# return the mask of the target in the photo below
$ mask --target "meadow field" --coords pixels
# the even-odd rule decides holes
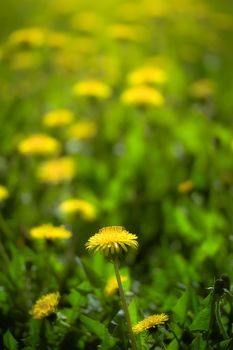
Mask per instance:
[[[233,350],[233,345],[233,214],[233,2],[225,0],[104,0],[97,2],[86,0],[9,0],[1,4],[0,19],[0,289],[0,349],[7,350],[165,350]]]

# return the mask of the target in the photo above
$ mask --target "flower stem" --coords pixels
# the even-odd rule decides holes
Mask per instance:
[[[118,259],[115,257],[113,260],[114,267],[115,271],[116,279],[117,279],[118,287],[120,295],[123,308],[126,320],[127,323],[129,336],[131,343],[132,350],[136,350],[136,341],[132,330],[132,326],[129,313],[123,288],[120,276],[119,270]]]

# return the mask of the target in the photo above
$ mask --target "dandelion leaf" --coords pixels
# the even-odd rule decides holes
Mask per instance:
[[[106,326],[100,322],[90,318],[84,315],[83,314],[80,318],[81,321],[90,332],[94,334],[102,341],[101,345],[101,349],[104,350],[110,349],[114,346],[116,342],[115,340],[110,334]]]
[[[8,331],[4,334],[3,338],[3,342],[7,350],[17,350],[18,348],[18,344],[16,340],[10,331],[11,330],[6,330]]]

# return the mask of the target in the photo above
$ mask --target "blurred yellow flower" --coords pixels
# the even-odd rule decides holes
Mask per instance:
[[[126,89],[121,96],[121,100],[124,104],[135,105],[147,105],[160,106],[164,104],[164,98],[162,94],[157,90],[151,87],[142,85],[137,86]]]
[[[31,46],[39,47],[44,45],[45,43],[46,36],[46,32],[44,28],[37,28],[31,27],[33,28],[25,28],[19,29],[10,34],[8,41],[9,45],[12,46],[26,45]]]
[[[91,34],[94,33],[99,30],[102,26],[102,21],[101,17],[94,13],[90,12],[86,12],[84,13],[75,14],[71,19],[71,26],[75,29],[77,29],[85,33]]]
[[[41,63],[41,58],[36,53],[29,51],[27,52],[18,52],[13,55],[12,54],[11,67],[15,70],[21,70],[35,68],[39,67]]]
[[[193,83],[190,87],[190,92],[191,96],[198,98],[205,98],[209,97],[213,95],[215,91],[215,84],[213,80],[207,79],[202,79]]]
[[[73,159],[69,157],[62,157],[64,158],[60,158],[52,160],[47,161],[41,164],[39,168],[38,169],[38,176],[39,178],[42,182],[55,183],[55,184],[60,182],[69,180],[73,178],[75,174],[75,163]]]
[[[148,67],[143,67],[136,70],[132,72],[128,75],[128,82],[133,85],[151,83],[157,83],[161,84],[165,82],[167,80],[167,76],[165,71],[159,68],[147,66]]]
[[[124,227],[118,226],[108,226],[110,227],[105,227],[99,230],[95,235],[91,236],[86,244],[86,247],[88,250],[101,251],[107,255],[110,254],[120,253],[122,250],[127,251],[127,246],[131,247],[135,249],[138,247],[137,236],[128,232]]]
[[[147,33],[144,27],[136,26],[137,25],[118,24],[114,24],[109,27],[107,32],[110,37],[115,39],[122,40],[127,40],[137,42],[143,41],[147,37]]]
[[[98,80],[84,80],[75,84],[73,87],[74,94],[78,96],[85,96],[94,97],[102,99],[108,98],[111,94],[111,89],[109,86],[102,82]]]
[[[31,312],[30,312],[33,318],[38,320],[41,319],[45,318],[50,315],[54,313],[55,313],[56,309],[60,299],[60,293],[58,292],[54,292],[56,293],[50,293],[45,295],[38,299],[34,305],[33,306]]]
[[[84,200],[72,198],[67,200],[66,200],[60,204],[59,209],[59,211],[65,214],[80,213],[85,219],[90,220],[94,219],[96,216],[96,208],[90,203]]]
[[[188,193],[192,190],[194,186],[192,181],[190,180],[186,180],[188,181],[185,181],[179,184],[178,187],[178,192],[181,193]]]
[[[62,49],[70,44],[71,40],[71,38],[67,33],[61,32],[52,31],[48,31],[46,36],[46,40],[45,44],[50,47],[57,49]]]
[[[158,314],[152,315],[146,318],[138,323],[134,326],[132,328],[134,333],[137,334],[138,334],[151,328],[153,328],[159,325],[163,325],[169,318],[169,316],[163,313],[162,314]]]
[[[107,296],[111,296],[116,293],[118,289],[118,285],[117,280],[115,276],[112,276],[107,282],[106,286],[104,290],[104,291]],[[123,283],[128,280],[127,276],[121,276],[121,282]]]
[[[60,143],[55,139],[45,134],[34,134],[24,139],[18,144],[18,149],[21,154],[28,155],[50,155],[54,154],[58,152],[60,148]]]
[[[63,226],[54,226],[50,224],[44,224],[33,228],[30,230],[30,234],[31,238],[36,239],[48,239],[52,240],[61,239],[67,239],[71,237],[72,235],[72,233],[64,228]]]
[[[73,121],[74,117],[74,113],[71,111],[67,109],[59,109],[48,112],[43,118],[43,124],[48,127],[54,127],[61,126],[69,124]]]
[[[67,132],[67,136],[72,139],[84,140],[87,139],[91,138],[95,135],[97,131],[96,124],[93,122],[78,122],[73,125],[70,126]]]
[[[9,197],[9,193],[6,187],[2,185],[0,185],[0,202],[1,202]]]

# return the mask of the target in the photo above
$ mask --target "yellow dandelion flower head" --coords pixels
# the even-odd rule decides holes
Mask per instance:
[[[97,80],[91,79],[93,80],[84,80],[75,84],[73,87],[74,94],[78,96],[82,96],[95,97],[100,99],[104,99],[109,97],[111,94],[111,88],[106,84],[98,80]]]
[[[138,247],[137,236],[128,232],[124,227],[118,226],[108,226],[110,227],[105,227],[99,230],[96,234],[89,238],[88,242],[86,243],[86,247],[88,250],[101,251],[107,255],[110,254],[117,254],[124,250],[127,251],[127,247],[131,247],[135,249]]]
[[[34,134],[23,140],[18,144],[18,149],[21,154],[26,155],[50,155],[54,154],[58,152],[60,148],[60,143],[54,138],[48,135],[44,134]]]
[[[161,84],[167,81],[167,76],[166,72],[163,69],[151,66],[147,66],[138,69],[130,73],[127,78],[128,82],[133,85],[137,85],[149,83],[156,83]]]
[[[41,59],[39,55],[37,53],[30,51],[25,52],[19,51],[21,52],[17,52],[12,56],[11,67],[12,69],[17,70],[22,70],[38,68],[39,67],[41,63]]]
[[[71,19],[71,26],[75,29],[77,29],[85,33],[91,34],[94,33],[99,30],[102,26],[103,22],[101,17],[94,13],[90,12],[82,12],[84,13],[75,14]]]
[[[46,32],[44,28],[37,28],[31,27],[33,28],[24,28],[17,30],[10,34],[8,42],[10,46],[15,46],[26,45],[34,47],[40,47],[44,45],[45,44]]]
[[[160,106],[164,104],[164,98],[162,94],[157,90],[153,88],[148,86],[140,85],[141,86],[136,86],[128,89],[123,92],[121,96],[121,99],[122,103],[129,105],[133,105],[144,106],[148,105],[155,106]]]
[[[85,219],[89,220],[93,220],[96,216],[96,208],[90,203],[84,200],[80,199],[71,198],[71,199],[66,200],[60,204],[59,209],[59,211],[65,214],[67,214],[80,213]]]
[[[209,97],[213,95],[215,91],[215,84],[213,80],[209,79],[202,79],[193,83],[190,87],[190,95],[196,98],[205,98]]]
[[[50,224],[44,224],[33,228],[30,230],[30,234],[31,238],[36,239],[48,239],[52,240],[61,239],[69,239],[72,235],[73,234],[62,226],[54,226]]]
[[[116,293],[118,289],[118,285],[117,280],[115,276],[112,276],[107,282],[106,286],[105,287],[104,291],[107,296],[111,296]],[[127,281],[128,280],[127,276],[121,276],[121,282],[123,283]]]
[[[134,333],[137,334],[159,325],[163,325],[169,318],[169,316],[163,313],[162,314],[158,314],[152,315],[146,318],[138,323],[132,328]]]
[[[71,38],[67,33],[54,31],[48,31],[47,35],[46,36],[46,45],[53,48],[57,49],[61,49],[65,48],[70,44],[71,40]]]
[[[117,17],[121,20],[131,22],[136,22],[141,19],[143,14],[142,10],[142,6],[139,5],[132,2],[127,2],[119,5],[116,12],[117,13]]]
[[[0,185],[0,202],[8,198],[9,197],[9,193],[6,187],[2,185]]]
[[[111,38],[119,40],[123,40],[137,42],[143,41],[147,36],[147,32],[146,32],[144,27],[141,27],[137,25],[131,25],[119,23],[117,24],[111,25],[108,29],[108,34]]]
[[[178,187],[178,192],[181,193],[188,193],[192,190],[194,186],[192,181],[190,180],[186,180],[188,181],[185,181],[179,184]]]
[[[34,305],[33,306],[31,312],[30,312],[33,318],[38,320],[41,319],[45,318],[50,315],[54,313],[55,313],[56,309],[60,299],[60,293],[58,292],[54,292],[56,293],[50,293],[45,295],[38,299]]]
[[[38,169],[38,177],[42,182],[53,183],[55,184],[63,181],[67,181],[72,179],[74,177],[75,173],[75,164],[74,160],[70,157],[62,157],[64,158],[60,158],[52,160],[47,161],[43,163],[42,163]]]
[[[95,136],[97,131],[97,128],[95,123],[93,122],[77,122],[69,127],[67,134],[68,138],[80,140],[83,140],[91,138]]]
[[[74,113],[71,111],[67,109],[59,109],[48,112],[43,118],[43,124],[47,127],[54,127],[66,125],[70,124],[73,121],[74,117]]]

